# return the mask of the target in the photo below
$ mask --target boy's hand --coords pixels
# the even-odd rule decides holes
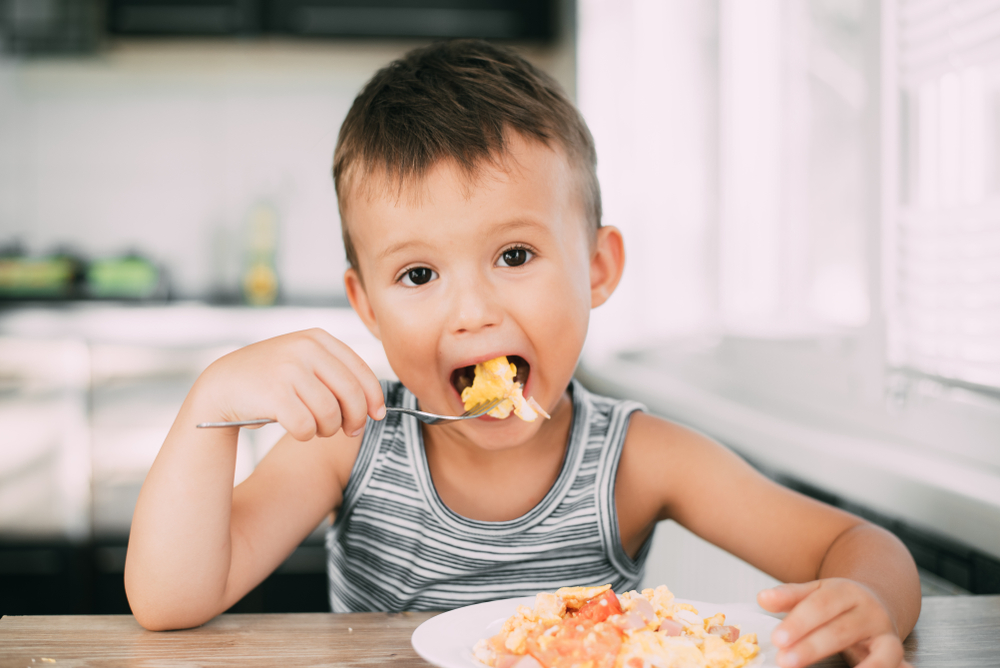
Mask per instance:
[[[758,593],[758,603],[767,611],[788,613],[772,634],[772,641],[779,649],[776,662],[783,668],[800,668],[840,652],[849,663],[860,668],[893,668],[910,666],[903,658],[902,644],[894,624],[885,606],[871,590],[857,582],[842,578],[830,578],[799,584],[784,584]]]
[[[200,390],[206,398],[204,421],[237,421],[267,417],[277,420],[296,440],[305,441],[317,436],[329,437],[342,428],[350,437],[360,434],[365,425],[366,415],[379,420],[385,415],[384,399],[379,381],[365,362],[349,347],[321,329],[312,329],[280,336],[247,346],[225,356],[213,363],[199,379]]]

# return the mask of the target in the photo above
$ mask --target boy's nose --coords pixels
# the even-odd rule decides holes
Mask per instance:
[[[470,280],[458,281],[454,288],[452,323],[452,330],[456,333],[474,333],[484,329],[498,325],[502,322],[503,314],[495,291],[488,281]]]

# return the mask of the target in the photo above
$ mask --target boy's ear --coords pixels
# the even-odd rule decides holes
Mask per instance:
[[[377,320],[369,300],[360,276],[354,268],[349,268],[345,273],[344,277],[346,294],[351,305],[369,330],[377,339],[381,340]]]
[[[613,293],[621,278],[624,268],[625,257],[623,237],[620,231],[612,226],[605,226],[598,229],[591,259],[590,272],[592,303],[592,308],[602,305]]]

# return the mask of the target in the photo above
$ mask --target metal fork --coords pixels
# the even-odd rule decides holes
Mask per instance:
[[[489,401],[478,404],[459,416],[449,416],[436,414],[424,411],[395,407],[386,407],[387,412],[392,411],[411,415],[426,424],[433,425],[446,422],[470,419],[480,417],[496,407],[505,398],[494,398]],[[242,421],[222,422],[208,422],[197,424],[197,428],[241,427],[262,425],[277,422],[269,417]]]

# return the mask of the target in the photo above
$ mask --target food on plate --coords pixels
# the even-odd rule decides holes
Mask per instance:
[[[507,418],[512,411],[522,420],[533,422],[540,414],[546,418],[550,417],[533,398],[524,399],[521,383],[514,381],[517,370],[516,366],[508,361],[505,355],[476,365],[474,379],[472,385],[462,390],[461,397],[466,410],[497,397],[504,398],[502,402],[488,412],[487,415],[501,419]]]
[[[520,605],[496,636],[478,641],[473,651],[477,660],[496,668],[739,668],[756,656],[759,650],[756,633],[741,634],[738,625],[728,625],[722,613],[703,619],[692,605],[678,602],[666,586],[616,595],[609,585],[594,587],[569,587],[537,594],[534,609]]]

